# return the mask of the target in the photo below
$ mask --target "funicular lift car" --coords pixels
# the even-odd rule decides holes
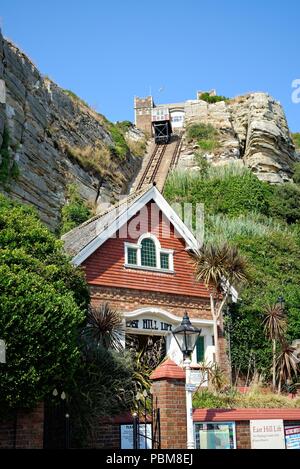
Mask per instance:
[[[166,144],[170,142],[172,131],[170,115],[168,108],[161,108],[157,107],[152,109],[152,124],[155,142],[157,144]]]

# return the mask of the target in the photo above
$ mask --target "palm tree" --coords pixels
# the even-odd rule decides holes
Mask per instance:
[[[196,277],[198,281],[204,281],[209,290],[211,311],[213,319],[214,335],[216,363],[220,365],[220,359],[218,339],[218,321],[221,316],[223,308],[229,296],[232,286],[242,283],[248,279],[248,273],[246,260],[239,252],[237,248],[226,243],[215,245],[207,244],[193,254]]]
[[[102,303],[99,307],[91,306],[89,308],[86,325],[82,332],[82,338],[89,344],[100,345],[107,349],[123,350],[124,346],[125,331],[121,314],[110,306],[108,303]]]
[[[293,375],[297,375],[298,370],[298,366],[297,359],[294,354],[296,348],[288,344],[287,342],[283,341],[281,344],[281,350],[277,359],[276,366],[277,373],[278,379],[278,394],[281,390],[282,383],[286,383],[287,381],[291,381]]]
[[[274,391],[276,387],[276,342],[283,340],[286,324],[283,308],[280,304],[267,305],[265,312],[264,311],[265,316],[263,320],[264,330],[266,334],[272,342],[272,352],[273,356],[272,365],[272,386]]]

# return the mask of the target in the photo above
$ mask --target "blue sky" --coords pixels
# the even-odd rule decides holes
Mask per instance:
[[[299,31],[300,9],[300,0],[174,0],[112,0],[108,1],[94,0],[1,0],[0,13],[2,32],[24,50],[43,73],[48,75],[61,86],[73,91],[113,121],[126,119],[133,120],[133,96],[148,96],[150,88],[157,103],[172,102],[196,98],[196,91],[216,88],[218,93],[230,97],[250,91],[266,91],[282,103],[292,131],[300,131],[300,105],[292,102],[292,81],[300,77]]]

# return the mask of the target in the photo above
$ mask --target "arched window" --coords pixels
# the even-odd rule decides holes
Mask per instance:
[[[146,238],[141,241],[141,265],[143,266],[156,267],[156,248],[153,240],[149,238]]]
[[[149,233],[146,233],[141,236],[136,244],[126,242],[124,243],[125,249],[125,267],[138,268],[148,270],[159,270],[165,272],[174,272],[173,257],[173,250],[161,247],[159,240],[153,235]]]

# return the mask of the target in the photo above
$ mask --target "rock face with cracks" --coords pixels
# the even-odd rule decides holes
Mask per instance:
[[[126,193],[130,183],[139,169],[140,158],[132,155],[129,150],[122,156],[111,150],[115,144],[111,129],[111,124],[101,115],[94,111],[72,93],[67,93],[58,86],[53,81],[42,75],[31,61],[21,50],[4,38],[0,32],[0,149],[2,144],[5,130],[9,135],[9,150],[12,165],[14,160],[18,167],[19,176],[5,184],[0,184],[0,191],[12,198],[32,205],[37,208],[40,218],[54,231],[59,226],[61,209],[66,201],[67,188],[70,183],[77,185],[80,196],[95,209],[104,202],[112,202],[121,194]],[[97,167],[87,163],[89,158],[93,158],[97,155]],[[87,159],[84,163],[81,153]]]
[[[195,100],[187,102],[185,108],[185,123],[186,127],[194,123],[200,123],[211,124],[218,132],[219,145],[217,149],[211,152],[204,152],[204,156],[215,165],[224,164],[235,161],[252,169],[259,179],[274,183],[280,183],[290,180],[292,176],[292,168],[294,163],[299,160],[292,141],[284,112],[281,104],[266,93],[252,93],[226,101],[222,101],[212,104],[202,100]],[[196,167],[194,156],[198,144],[188,142],[185,136],[179,161],[179,167],[186,168]]]

